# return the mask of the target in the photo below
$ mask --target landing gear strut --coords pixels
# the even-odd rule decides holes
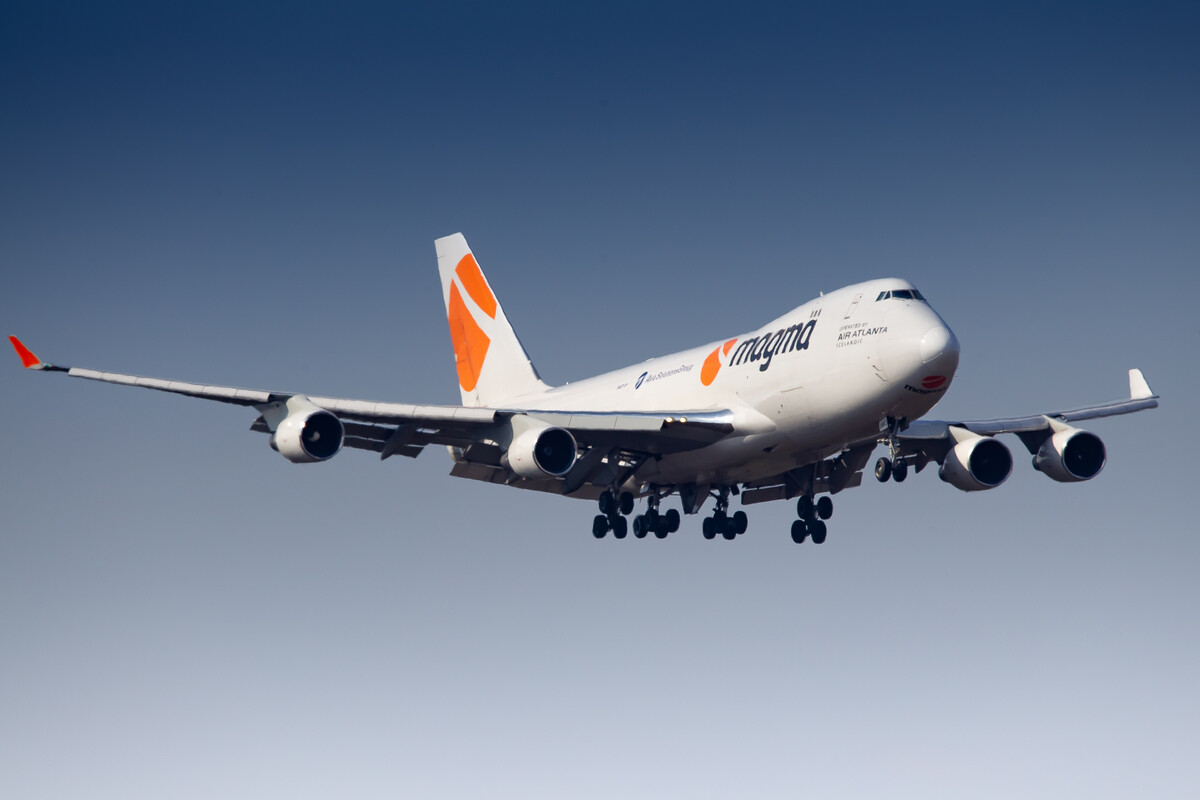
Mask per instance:
[[[746,531],[748,524],[748,517],[744,511],[739,511],[729,516],[728,510],[730,487],[724,486],[714,495],[716,499],[716,509],[713,516],[705,518],[702,525],[702,531],[705,538],[712,541],[719,533],[727,540],[732,540]]]
[[[605,490],[599,498],[599,508],[602,513],[594,517],[593,524],[593,535],[598,539],[602,538],[611,530],[615,538],[622,539],[626,537],[628,532],[628,521],[625,516],[633,510],[634,500],[633,495],[629,492],[623,492],[618,495],[610,490]]]
[[[827,496],[822,496],[814,502],[812,497],[805,495],[800,497],[797,503],[797,513],[799,518],[792,524],[791,533],[793,541],[798,544],[802,543],[810,536],[814,544],[824,544],[827,534],[827,527],[825,521],[833,515],[833,504],[831,498]]]

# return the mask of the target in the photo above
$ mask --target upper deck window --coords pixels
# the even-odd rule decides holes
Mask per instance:
[[[894,290],[881,292],[877,298],[876,302],[888,299],[896,299],[915,300],[924,302],[925,299],[917,289],[904,289],[902,290]]]

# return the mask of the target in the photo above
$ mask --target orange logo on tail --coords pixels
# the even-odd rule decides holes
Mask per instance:
[[[473,391],[477,385],[487,352],[490,346],[490,340],[472,317],[466,306],[456,285],[452,283],[450,289],[450,298],[448,312],[448,319],[455,356],[460,385],[464,391]]]
[[[478,307],[493,320],[496,316],[497,302],[472,254],[468,252],[460,261],[456,268],[455,272],[468,294]]]
[[[473,391],[478,383],[490,344],[490,339],[475,320],[463,299],[458,287],[452,279],[451,283],[448,310],[448,318],[460,385],[464,391]],[[470,298],[489,317],[495,319],[498,304],[472,254],[468,252],[456,266],[455,274]]]
[[[701,381],[704,386],[708,386],[712,384],[721,366],[721,359],[722,355],[727,355],[738,339],[735,338],[728,341],[722,346],[717,347],[708,355],[703,364],[701,374]]]

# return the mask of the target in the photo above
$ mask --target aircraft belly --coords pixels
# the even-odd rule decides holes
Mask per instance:
[[[784,440],[779,433],[767,433],[727,439],[701,449],[665,456],[655,462],[651,473],[641,472],[638,476],[644,480],[673,484],[717,482],[740,482],[753,479],[760,471],[764,476],[779,472],[778,463],[791,465],[790,447],[785,455],[775,456],[773,452]]]

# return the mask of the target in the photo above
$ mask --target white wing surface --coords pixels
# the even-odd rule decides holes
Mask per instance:
[[[398,455],[415,457],[429,444],[450,446],[457,460],[454,475],[567,494],[596,495],[625,471],[654,456],[701,448],[733,432],[733,415],[727,411],[689,411],[685,410],[589,412],[408,404],[325,397],[161,379],[43,362],[15,337],[9,338],[26,368],[119,385],[138,387],[253,408],[260,412],[250,429],[274,435],[289,411],[329,412],[341,423],[343,446],[379,452],[382,458]],[[566,480],[531,480],[515,476],[502,459],[515,430],[532,426],[561,428],[571,434],[578,448],[578,458]],[[294,460],[325,460],[329,456]]]

